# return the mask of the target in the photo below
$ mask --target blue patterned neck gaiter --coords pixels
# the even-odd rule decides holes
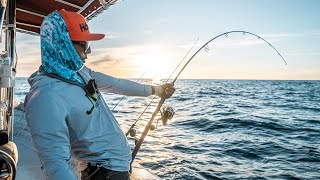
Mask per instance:
[[[54,74],[58,76],[78,83],[83,84],[81,77],[77,73],[84,65],[81,59],[75,49],[70,38],[66,24],[62,16],[58,11],[54,11],[45,18],[41,26],[41,49],[42,65],[41,70],[46,73]]]

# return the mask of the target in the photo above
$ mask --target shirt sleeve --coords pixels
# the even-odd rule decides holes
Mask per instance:
[[[91,74],[92,78],[96,79],[97,84],[100,91],[102,92],[118,94],[130,96],[148,96],[152,95],[152,90],[150,85],[141,84],[133,81],[119,78],[117,78],[98,72],[91,71]]]
[[[27,104],[25,114],[27,122],[31,132],[34,143],[48,179],[51,180],[59,180],[63,179],[74,180],[78,180],[74,173],[70,164],[70,148],[69,133],[67,124],[66,120],[67,112],[65,108],[54,101],[53,99],[48,96],[45,97],[37,97],[34,99],[30,99]]]

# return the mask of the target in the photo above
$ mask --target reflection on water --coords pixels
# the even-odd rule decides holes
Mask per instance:
[[[320,81],[236,81],[214,80],[178,80],[176,84],[176,94],[165,103],[172,106],[178,111],[173,120],[165,127],[159,122],[158,129],[149,133],[141,147],[136,159],[142,165],[164,179],[264,179],[320,179]],[[152,98],[126,97],[113,112],[125,131],[128,129],[140,114]],[[143,130],[144,126],[149,119],[157,104],[155,101],[137,124],[138,136]],[[16,98],[23,99],[29,88],[24,79],[19,79],[17,85]],[[103,95],[111,109],[122,96],[107,94]],[[130,140],[132,147],[134,142]]]

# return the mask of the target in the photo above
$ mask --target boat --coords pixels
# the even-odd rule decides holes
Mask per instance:
[[[2,164],[0,174],[0,179],[35,180],[46,179],[41,163],[34,145],[24,117],[23,103],[15,107],[13,98],[14,94],[16,68],[17,64],[16,45],[16,32],[28,34],[32,36],[39,36],[41,24],[46,15],[56,10],[64,9],[68,11],[73,11],[81,14],[89,21],[105,11],[116,3],[118,0],[1,0],[0,9],[0,24],[5,33],[1,33],[0,37],[4,37],[5,49],[1,54],[0,65],[0,155],[0,161]],[[160,179],[159,177],[151,173],[140,165],[134,162],[132,165],[131,179],[135,180],[142,179]],[[77,167],[79,163],[75,160],[71,160],[75,173],[80,178],[81,173]],[[21,133],[15,133],[17,138],[13,139],[13,129],[17,132],[17,128]]]

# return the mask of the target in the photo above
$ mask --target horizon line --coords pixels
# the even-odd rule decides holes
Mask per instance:
[[[232,81],[236,80],[243,81],[251,81],[249,80],[256,81],[320,81],[320,79],[226,79],[220,78],[222,79],[216,78],[211,78],[213,79],[207,78],[182,78],[177,80],[228,80]],[[136,78],[138,77],[130,78],[123,78],[119,77],[122,79],[126,79],[139,80],[152,80],[152,78]],[[30,76],[18,76],[15,78],[27,78]],[[166,79],[161,79],[161,81],[164,81],[168,79]],[[168,80],[174,80],[174,78],[170,79]]]

